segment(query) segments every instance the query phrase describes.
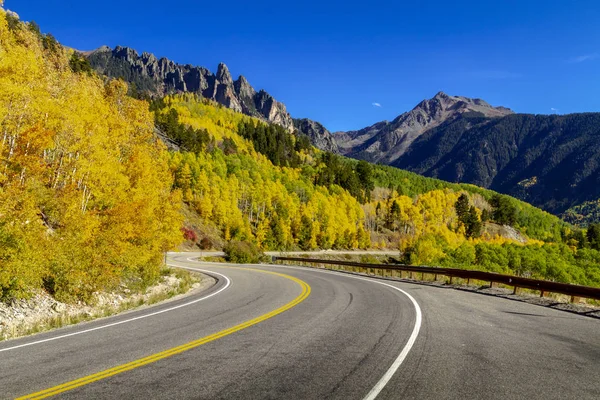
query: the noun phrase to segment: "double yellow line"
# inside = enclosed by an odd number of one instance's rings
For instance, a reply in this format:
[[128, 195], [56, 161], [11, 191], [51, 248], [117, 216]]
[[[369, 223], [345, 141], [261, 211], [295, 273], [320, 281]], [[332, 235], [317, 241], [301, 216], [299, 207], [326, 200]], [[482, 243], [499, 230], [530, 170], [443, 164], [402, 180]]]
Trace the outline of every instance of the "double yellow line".
[[310, 295], [311, 289], [309, 285], [303, 281], [294, 277], [284, 274], [269, 271], [254, 269], [243, 269], [257, 272], [266, 273], [282, 277], [293, 281], [297, 283], [301, 286], [301, 294], [290, 302], [270, 312], [227, 329], [173, 348], [124, 364], [74, 380], [34, 393], [20, 397], [16, 400], [27, 399], [44, 399], [112, 376], [146, 365], [189, 350], [218, 339], [244, 329], [273, 317], [290, 309], [303, 301]]

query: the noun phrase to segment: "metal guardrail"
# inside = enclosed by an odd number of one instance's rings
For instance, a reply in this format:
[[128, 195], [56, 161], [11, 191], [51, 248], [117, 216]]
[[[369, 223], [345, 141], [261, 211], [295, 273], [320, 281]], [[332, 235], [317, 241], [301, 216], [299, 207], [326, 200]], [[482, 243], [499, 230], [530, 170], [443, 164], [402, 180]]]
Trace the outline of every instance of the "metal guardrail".
[[571, 296], [571, 301], [576, 301], [577, 298], [586, 298], [600, 300], [600, 288], [533, 279], [509, 275], [500, 274], [488, 272], [450, 268], [405, 265], [393, 264], [395, 265], [361, 263], [345, 261], [312, 259], [308, 258], [282, 257], [273, 257], [273, 261], [288, 261], [301, 262], [315, 264], [324, 264], [361, 268], [395, 271], [405, 271], [426, 274], [441, 275], [450, 277], [450, 283], [453, 277], [470, 280], [470, 279], [489, 282], [491, 287], [499, 283], [514, 287], [514, 293], [517, 293], [518, 288], [530, 289], [540, 291], [542, 297], [547, 293], [557, 293]]

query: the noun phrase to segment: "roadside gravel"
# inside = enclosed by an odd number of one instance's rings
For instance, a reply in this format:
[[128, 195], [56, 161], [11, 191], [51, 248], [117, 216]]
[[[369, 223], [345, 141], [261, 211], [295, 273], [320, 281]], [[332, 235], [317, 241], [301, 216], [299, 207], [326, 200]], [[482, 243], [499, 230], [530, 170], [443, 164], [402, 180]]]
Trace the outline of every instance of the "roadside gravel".
[[148, 288], [142, 293], [135, 293], [125, 289], [117, 293], [95, 293], [91, 304], [78, 303], [74, 304], [63, 303], [56, 300], [46, 292], [40, 290], [28, 299], [15, 300], [8, 304], [0, 302], [0, 341], [27, 335], [85, 321], [108, 316], [157, 303], [172, 300], [202, 290], [215, 284], [215, 280], [211, 277], [198, 273], [177, 271], [173, 270], [170, 274], [162, 277], [160, 282]]

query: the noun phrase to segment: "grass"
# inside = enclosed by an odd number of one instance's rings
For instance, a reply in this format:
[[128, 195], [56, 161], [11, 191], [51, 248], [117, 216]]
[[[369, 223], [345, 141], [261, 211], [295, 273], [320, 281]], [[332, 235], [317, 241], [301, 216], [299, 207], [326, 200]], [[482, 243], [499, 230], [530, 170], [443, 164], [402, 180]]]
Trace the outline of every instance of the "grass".
[[52, 315], [29, 324], [23, 323], [11, 326], [9, 332], [5, 332], [0, 335], [0, 341], [13, 338], [30, 335], [100, 318], [108, 317], [114, 315], [146, 305], [151, 305], [171, 298], [177, 295], [187, 293], [200, 279], [198, 275], [185, 270], [165, 268], [161, 272], [161, 276], [175, 276], [180, 280], [178, 285], [166, 291], [163, 291], [146, 296], [138, 297], [141, 293], [136, 293], [130, 294], [135, 297], [119, 303], [118, 305], [106, 305], [92, 309], [92, 312], [85, 311], [75, 314], [69, 314], [65, 312], [56, 315]]

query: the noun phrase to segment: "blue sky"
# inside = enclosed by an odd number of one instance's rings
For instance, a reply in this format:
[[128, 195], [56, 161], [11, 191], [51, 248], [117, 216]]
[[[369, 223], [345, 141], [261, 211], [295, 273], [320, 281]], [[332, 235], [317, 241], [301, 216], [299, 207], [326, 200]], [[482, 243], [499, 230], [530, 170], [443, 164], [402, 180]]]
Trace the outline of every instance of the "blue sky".
[[232, 1], [228, 2], [104, 0], [100, 2], [42, 0], [5, 0], [5, 7], [18, 13], [22, 20], [33, 20], [64, 44], [82, 50], [89, 50], [105, 44], [111, 46], [122, 45], [164, 56], [178, 62], [204, 66], [214, 71], [219, 62], [226, 62], [234, 76], [244, 74], [256, 89], [263, 88], [286, 104], [293, 117], [307, 117], [321, 122], [331, 131], [358, 129], [384, 119], [390, 120], [441, 90], [450, 94], [481, 98], [495, 105], [504, 105], [518, 112], [536, 113], [600, 111], [600, 2], [583, 0], [462, 1], [430, 0], [353, 2], [349, 1]]

